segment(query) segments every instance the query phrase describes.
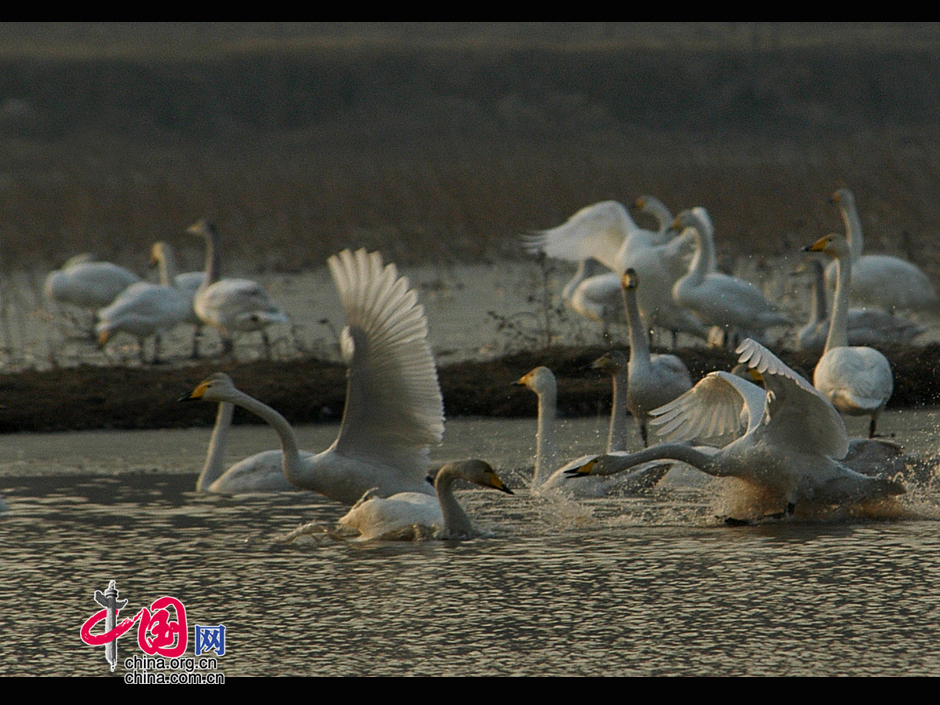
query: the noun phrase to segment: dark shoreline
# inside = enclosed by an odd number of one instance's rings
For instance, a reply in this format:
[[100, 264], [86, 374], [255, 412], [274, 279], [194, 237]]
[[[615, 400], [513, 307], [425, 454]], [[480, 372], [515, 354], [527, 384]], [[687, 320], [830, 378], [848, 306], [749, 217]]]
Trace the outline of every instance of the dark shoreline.
[[[32, 371], [0, 376], [0, 433], [77, 431], [99, 429], [129, 430], [207, 426], [214, 422], [214, 409], [208, 404], [184, 404], [177, 401], [205, 377], [218, 369], [229, 373], [241, 389], [279, 410], [293, 424], [339, 422], [345, 398], [345, 369], [338, 363], [306, 359], [274, 362], [222, 363], [208, 361], [176, 366], [136, 367], [104, 367], [84, 366], [48, 371]], [[514, 353], [486, 361], [463, 362], [440, 367], [439, 373], [447, 417], [534, 418], [537, 400], [531, 392], [512, 383], [538, 364], [552, 368], [559, 380], [559, 414], [569, 417], [594, 415], [610, 408], [610, 380], [586, 367], [605, 350], [601, 346]], [[940, 343], [917, 347], [909, 346], [883, 349], [892, 364], [896, 388], [887, 408], [898, 409], [940, 406]], [[676, 351], [688, 365], [695, 381], [714, 369], [730, 369], [735, 362], [735, 355], [715, 349], [687, 348]], [[794, 368], [812, 371], [818, 356], [814, 354], [782, 351], [779, 357]], [[240, 411], [235, 423], [261, 423], [249, 414]]]

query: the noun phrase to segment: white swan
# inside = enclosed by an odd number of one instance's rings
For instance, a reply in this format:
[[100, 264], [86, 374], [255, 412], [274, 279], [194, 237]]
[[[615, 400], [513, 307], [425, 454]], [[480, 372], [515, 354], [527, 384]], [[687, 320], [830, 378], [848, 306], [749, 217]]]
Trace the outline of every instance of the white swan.
[[893, 393], [893, 375], [889, 360], [873, 347], [848, 345], [847, 326], [850, 287], [853, 274], [849, 245], [845, 237], [837, 234], [832, 234], [819, 239], [804, 250], [812, 252], [821, 252], [835, 258], [837, 266], [837, 280], [831, 322], [823, 354], [815, 367], [813, 381], [816, 388], [844, 415], [870, 416], [869, 437], [875, 436], [878, 418]]
[[[926, 331], [924, 327], [916, 323], [879, 309], [865, 308], [850, 308], [847, 315], [847, 337], [849, 345], [881, 345], [887, 343], [897, 343], [906, 344]], [[823, 266], [816, 258], [809, 260], [811, 279], [811, 309], [808, 321], [797, 333], [797, 348], [806, 351], [822, 351], [828, 334], [830, 321]]]
[[128, 269], [110, 262], [95, 261], [93, 255], [84, 253], [69, 259], [60, 269], [49, 273], [44, 282], [44, 295], [50, 300], [62, 305], [70, 306], [92, 312], [109, 305], [120, 293], [133, 284], [141, 282], [142, 278]]
[[269, 297], [261, 285], [252, 280], [237, 278], [220, 278], [220, 254], [216, 229], [208, 220], [202, 219], [188, 228], [187, 232], [203, 237], [206, 241], [206, 255], [205, 278], [195, 294], [193, 304], [195, 312], [202, 321], [218, 330], [223, 342], [223, 354], [230, 354], [233, 348], [232, 333], [239, 331], [259, 331], [266, 353], [270, 359], [270, 344], [265, 329], [270, 325], [289, 322], [289, 318]]
[[[862, 255], [864, 246], [861, 222], [856, 208], [854, 196], [850, 190], [843, 188], [833, 194], [832, 200], [839, 208], [846, 230], [846, 237], [850, 243], [852, 264], [851, 299], [867, 305], [879, 307], [891, 313], [900, 310], [927, 310], [936, 312], [940, 307], [940, 298], [927, 276], [915, 265], [903, 259], [886, 255]], [[827, 270], [827, 281], [830, 288], [835, 288], [836, 277], [835, 262]]]
[[348, 322], [341, 335], [343, 357], [348, 367], [346, 404], [338, 437], [328, 449], [311, 457], [301, 457], [291, 425], [279, 413], [235, 388], [226, 375], [214, 374], [198, 386], [188, 398], [237, 404], [260, 416], [276, 429], [282, 442], [284, 474], [294, 485], [320, 493], [348, 505], [353, 505], [372, 487], [385, 496], [401, 492], [433, 493], [425, 479], [428, 468], [429, 445], [440, 443], [444, 427], [443, 403], [434, 361], [427, 339], [427, 320], [416, 294], [392, 264], [383, 267], [380, 254], [346, 250], [327, 259]]
[[389, 539], [402, 540], [432, 536], [443, 539], [467, 539], [478, 535], [470, 519], [455, 498], [453, 484], [455, 480], [462, 479], [482, 486], [496, 489], [508, 494], [514, 494], [503, 483], [490, 465], [481, 460], [472, 459], [444, 464], [437, 473], [434, 482], [436, 496], [411, 492], [399, 493], [387, 498], [378, 497], [371, 491], [366, 493], [338, 523], [343, 532], [356, 533], [359, 540]]
[[634, 207], [639, 210], [652, 216], [657, 222], [659, 229], [658, 231], [664, 242], [673, 226], [674, 217], [670, 210], [657, 198], [653, 196], [645, 194], [637, 198], [634, 203]]
[[629, 409], [639, 426], [644, 446], [648, 445], [647, 424], [650, 412], [686, 392], [693, 386], [688, 368], [680, 358], [671, 354], [651, 354], [649, 341], [637, 303], [640, 276], [632, 269], [628, 269], [622, 279], [622, 298], [630, 332], [630, 354], [628, 366], [628, 389], [627, 396]]
[[719, 327], [730, 333], [738, 333], [762, 339], [770, 327], [792, 324], [790, 319], [765, 297], [755, 285], [745, 280], [718, 272], [715, 267], [715, 252], [711, 222], [694, 209], [684, 212], [677, 217], [676, 226], [683, 226], [696, 239], [696, 251], [686, 275], [677, 281], [671, 292], [677, 303], [684, 306], [706, 324]]
[[600, 323], [606, 338], [610, 323], [623, 323], [624, 319], [620, 288], [620, 276], [606, 267], [593, 257], [581, 261], [575, 274], [562, 291], [562, 298], [570, 308], [587, 319]]
[[[557, 491], [579, 497], [599, 497], [611, 494], [634, 494], [653, 487], [668, 471], [669, 465], [662, 465], [641, 469], [612, 481], [608, 478], [596, 478], [582, 486], [579, 482], [571, 482], [565, 471], [582, 465], [592, 456], [583, 456], [559, 467], [560, 457], [556, 436], [557, 384], [555, 376], [548, 368], [541, 366], [534, 369], [515, 382], [518, 386], [524, 386], [536, 393], [538, 401], [535, 470], [530, 488], [538, 492]], [[611, 427], [608, 438], [608, 452], [615, 452], [626, 445], [618, 440], [624, 438], [625, 417], [622, 412], [625, 402], [625, 385], [614, 376], [614, 399], [611, 415]]]
[[144, 341], [151, 336], [154, 340], [153, 363], [160, 362], [160, 334], [178, 325], [189, 321], [192, 309], [191, 298], [174, 285], [167, 267], [161, 264], [161, 283], [138, 282], [129, 286], [116, 297], [112, 303], [98, 311], [95, 329], [99, 345], [103, 347], [118, 331], [137, 336], [141, 362], [144, 362]]
[[[735, 477], [760, 490], [771, 510], [782, 513], [803, 505], [827, 505], [851, 503], [903, 494], [906, 489], [897, 482], [857, 473], [836, 459], [845, 456], [849, 445], [844, 423], [835, 408], [812, 385], [757, 342], [747, 338], [738, 348], [740, 359], [760, 374], [767, 391], [734, 374], [721, 371], [711, 372], [687, 393], [654, 412], [661, 434], [672, 440], [635, 453], [602, 455], [567, 473], [572, 477], [616, 474], [657, 458], [683, 461], [712, 476]], [[690, 445], [689, 440], [737, 430], [742, 403], [747, 410], [749, 421], [746, 433], [722, 448]]]
[[617, 274], [622, 274], [628, 268], [636, 269], [650, 284], [643, 291], [639, 299], [640, 309], [649, 325], [675, 332], [686, 332], [707, 339], [707, 329], [700, 321], [676, 304], [672, 297], [672, 285], [685, 270], [689, 238], [673, 238], [663, 242], [660, 234], [639, 228], [621, 203], [614, 201], [603, 201], [581, 209], [562, 225], [523, 237], [523, 245], [530, 252], [543, 252], [548, 256], [576, 262], [592, 257]]
[[174, 286], [189, 301], [189, 313], [185, 321], [194, 326], [193, 346], [190, 357], [194, 359], [198, 357], [198, 342], [204, 323], [196, 314], [193, 302], [196, 293], [201, 286], [206, 277], [205, 272], [195, 271], [179, 273], [174, 251], [171, 245], [163, 241], [153, 243], [151, 250], [151, 265], [155, 264], [159, 267], [161, 283]]
[[[301, 489], [287, 481], [283, 467], [283, 453], [279, 450], [264, 451], [243, 459], [225, 470], [224, 455], [227, 436], [230, 428], [234, 409], [234, 404], [227, 402], [219, 403], [215, 425], [211, 435], [204, 466], [197, 481], [196, 490], [202, 492], [230, 494], [281, 491], [292, 491]], [[301, 461], [311, 458], [313, 454], [306, 451], [300, 451]]]

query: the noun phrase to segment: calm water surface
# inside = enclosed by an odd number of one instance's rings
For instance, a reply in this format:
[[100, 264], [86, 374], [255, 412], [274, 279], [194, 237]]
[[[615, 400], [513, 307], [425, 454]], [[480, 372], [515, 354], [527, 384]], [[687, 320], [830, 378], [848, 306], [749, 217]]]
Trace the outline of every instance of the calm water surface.
[[[109, 675], [103, 648], [84, 645], [78, 629], [99, 608], [92, 595], [115, 579], [130, 616], [167, 594], [186, 606], [192, 657], [193, 624], [226, 626], [225, 651], [215, 671], [230, 675], [940, 675], [940, 490], [928, 479], [913, 485], [897, 506], [873, 516], [802, 519], [729, 529], [718, 517], [734, 485], [677, 473], [649, 496], [578, 501], [540, 498], [523, 487], [533, 447], [534, 421], [451, 421], [438, 458], [474, 455], [490, 459], [518, 492], [513, 496], [482, 490], [460, 491], [460, 499], [487, 537], [465, 542], [355, 543], [332, 538], [327, 532], [345, 508], [310, 493], [231, 497], [198, 495], [193, 490], [208, 430], [6, 436], [0, 454], [0, 488], [10, 510], [0, 517], [0, 623], [0, 675]], [[881, 423], [911, 450], [933, 456], [940, 441], [940, 411], [891, 413]], [[568, 422], [563, 429], [572, 456], [595, 449], [606, 435], [603, 418]], [[269, 428], [240, 428], [229, 454], [233, 460], [277, 444]], [[328, 445], [336, 429], [300, 428], [302, 445], [313, 450]], [[118, 676], [125, 676], [124, 658], [142, 655], [134, 629], [119, 640]], [[293, 541], [283, 540], [288, 532], [310, 521], [318, 528]]]

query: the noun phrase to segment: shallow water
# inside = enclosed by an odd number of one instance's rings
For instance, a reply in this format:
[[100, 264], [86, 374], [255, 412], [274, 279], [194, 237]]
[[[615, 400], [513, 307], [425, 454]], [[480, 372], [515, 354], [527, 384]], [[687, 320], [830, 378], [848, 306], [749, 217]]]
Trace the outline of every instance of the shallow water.
[[[733, 483], [674, 473], [650, 496], [577, 501], [541, 498], [522, 487], [533, 446], [534, 421], [454, 420], [436, 459], [477, 455], [491, 460], [517, 494], [462, 489], [460, 499], [487, 537], [465, 542], [357, 543], [335, 539], [327, 532], [345, 508], [310, 493], [232, 497], [197, 495], [193, 490], [208, 430], [6, 436], [0, 450], [0, 487], [10, 510], [0, 517], [0, 617], [5, 637], [0, 643], [0, 675], [108, 675], [104, 647], [86, 646], [78, 634], [83, 622], [100, 609], [92, 595], [115, 579], [130, 616], [166, 594], [186, 605], [190, 641], [185, 655], [194, 655], [193, 624], [225, 627], [225, 652], [212, 672], [243, 675], [940, 675], [940, 491], [926, 480], [878, 516], [788, 520], [730, 529], [719, 518]], [[886, 414], [882, 427], [919, 455], [936, 453], [940, 411]], [[565, 422], [562, 439], [574, 453], [589, 452], [606, 437], [603, 418]], [[240, 427], [229, 454], [234, 459], [276, 444], [270, 428]], [[134, 629], [119, 640], [118, 677], [128, 675], [124, 659], [143, 655]], [[323, 448], [336, 431], [328, 426], [300, 428], [302, 447]], [[288, 532], [309, 521], [321, 528], [288, 543], [282, 540]]]

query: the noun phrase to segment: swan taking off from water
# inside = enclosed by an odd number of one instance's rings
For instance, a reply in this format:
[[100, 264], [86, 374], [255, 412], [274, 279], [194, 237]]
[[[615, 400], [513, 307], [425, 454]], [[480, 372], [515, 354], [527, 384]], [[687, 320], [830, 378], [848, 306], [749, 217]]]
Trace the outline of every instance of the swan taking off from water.
[[270, 359], [270, 344], [265, 329], [275, 323], [289, 323], [289, 318], [269, 297], [261, 285], [252, 280], [237, 278], [220, 278], [220, 253], [216, 228], [208, 220], [202, 219], [187, 229], [188, 233], [203, 237], [206, 241], [206, 255], [205, 278], [193, 297], [193, 307], [202, 322], [215, 328], [222, 337], [224, 355], [230, 354], [233, 348], [232, 333], [239, 331], [258, 331], [262, 337], [266, 353]]
[[[846, 237], [849, 243], [852, 269], [851, 286], [851, 298], [866, 305], [879, 307], [891, 313], [901, 310], [923, 310], [936, 312], [940, 307], [940, 299], [929, 279], [917, 266], [903, 259], [886, 255], [864, 255], [861, 221], [856, 208], [854, 196], [850, 190], [843, 188], [833, 193], [832, 200], [838, 207], [846, 228]], [[826, 276], [829, 288], [836, 286], [836, 266], [833, 262], [827, 269]]]
[[354, 532], [359, 540], [386, 539], [408, 539], [421, 538], [431, 535], [443, 539], [467, 539], [478, 535], [470, 519], [455, 498], [453, 484], [456, 480], [461, 479], [509, 494], [514, 494], [503, 483], [490, 465], [481, 460], [473, 459], [448, 463], [440, 468], [434, 481], [436, 496], [411, 492], [399, 493], [387, 498], [378, 497], [372, 492], [367, 492], [339, 522], [342, 532]]
[[356, 503], [366, 491], [375, 488], [382, 497], [401, 492], [433, 493], [426, 481], [430, 445], [440, 443], [444, 428], [444, 409], [434, 361], [427, 339], [427, 322], [424, 312], [406, 278], [399, 278], [394, 264], [383, 266], [380, 254], [346, 250], [327, 259], [348, 322], [341, 335], [342, 353], [348, 368], [346, 403], [338, 437], [328, 449], [313, 456], [301, 456], [291, 425], [279, 413], [235, 388], [228, 376], [218, 373], [201, 383], [188, 398], [237, 404], [260, 416], [277, 430], [282, 444], [284, 474], [294, 485], [320, 493], [350, 506]]
[[811, 252], [821, 252], [835, 259], [837, 267], [837, 281], [831, 322], [823, 354], [814, 369], [813, 384], [843, 414], [857, 416], [870, 416], [869, 437], [874, 437], [878, 418], [893, 393], [893, 375], [889, 361], [882, 353], [872, 347], [848, 345], [847, 322], [849, 304], [849, 294], [853, 273], [849, 244], [844, 236], [831, 234], [818, 240], [803, 250]]
[[[737, 478], [763, 492], [774, 512], [790, 512], [803, 504], [829, 505], [861, 502], [905, 493], [900, 483], [855, 472], [836, 459], [844, 457], [849, 449], [848, 437], [840, 414], [812, 385], [757, 342], [747, 338], [738, 348], [739, 359], [759, 374], [767, 391], [734, 374], [720, 371], [710, 373], [684, 395], [653, 412], [659, 430], [669, 441], [632, 454], [599, 455], [581, 467], [568, 471], [569, 476], [617, 474], [649, 460], [672, 459], [685, 462], [712, 476]], [[742, 404], [749, 422], [745, 434], [723, 447], [695, 446], [688, 441], [735, 431], [739, 427]]]

